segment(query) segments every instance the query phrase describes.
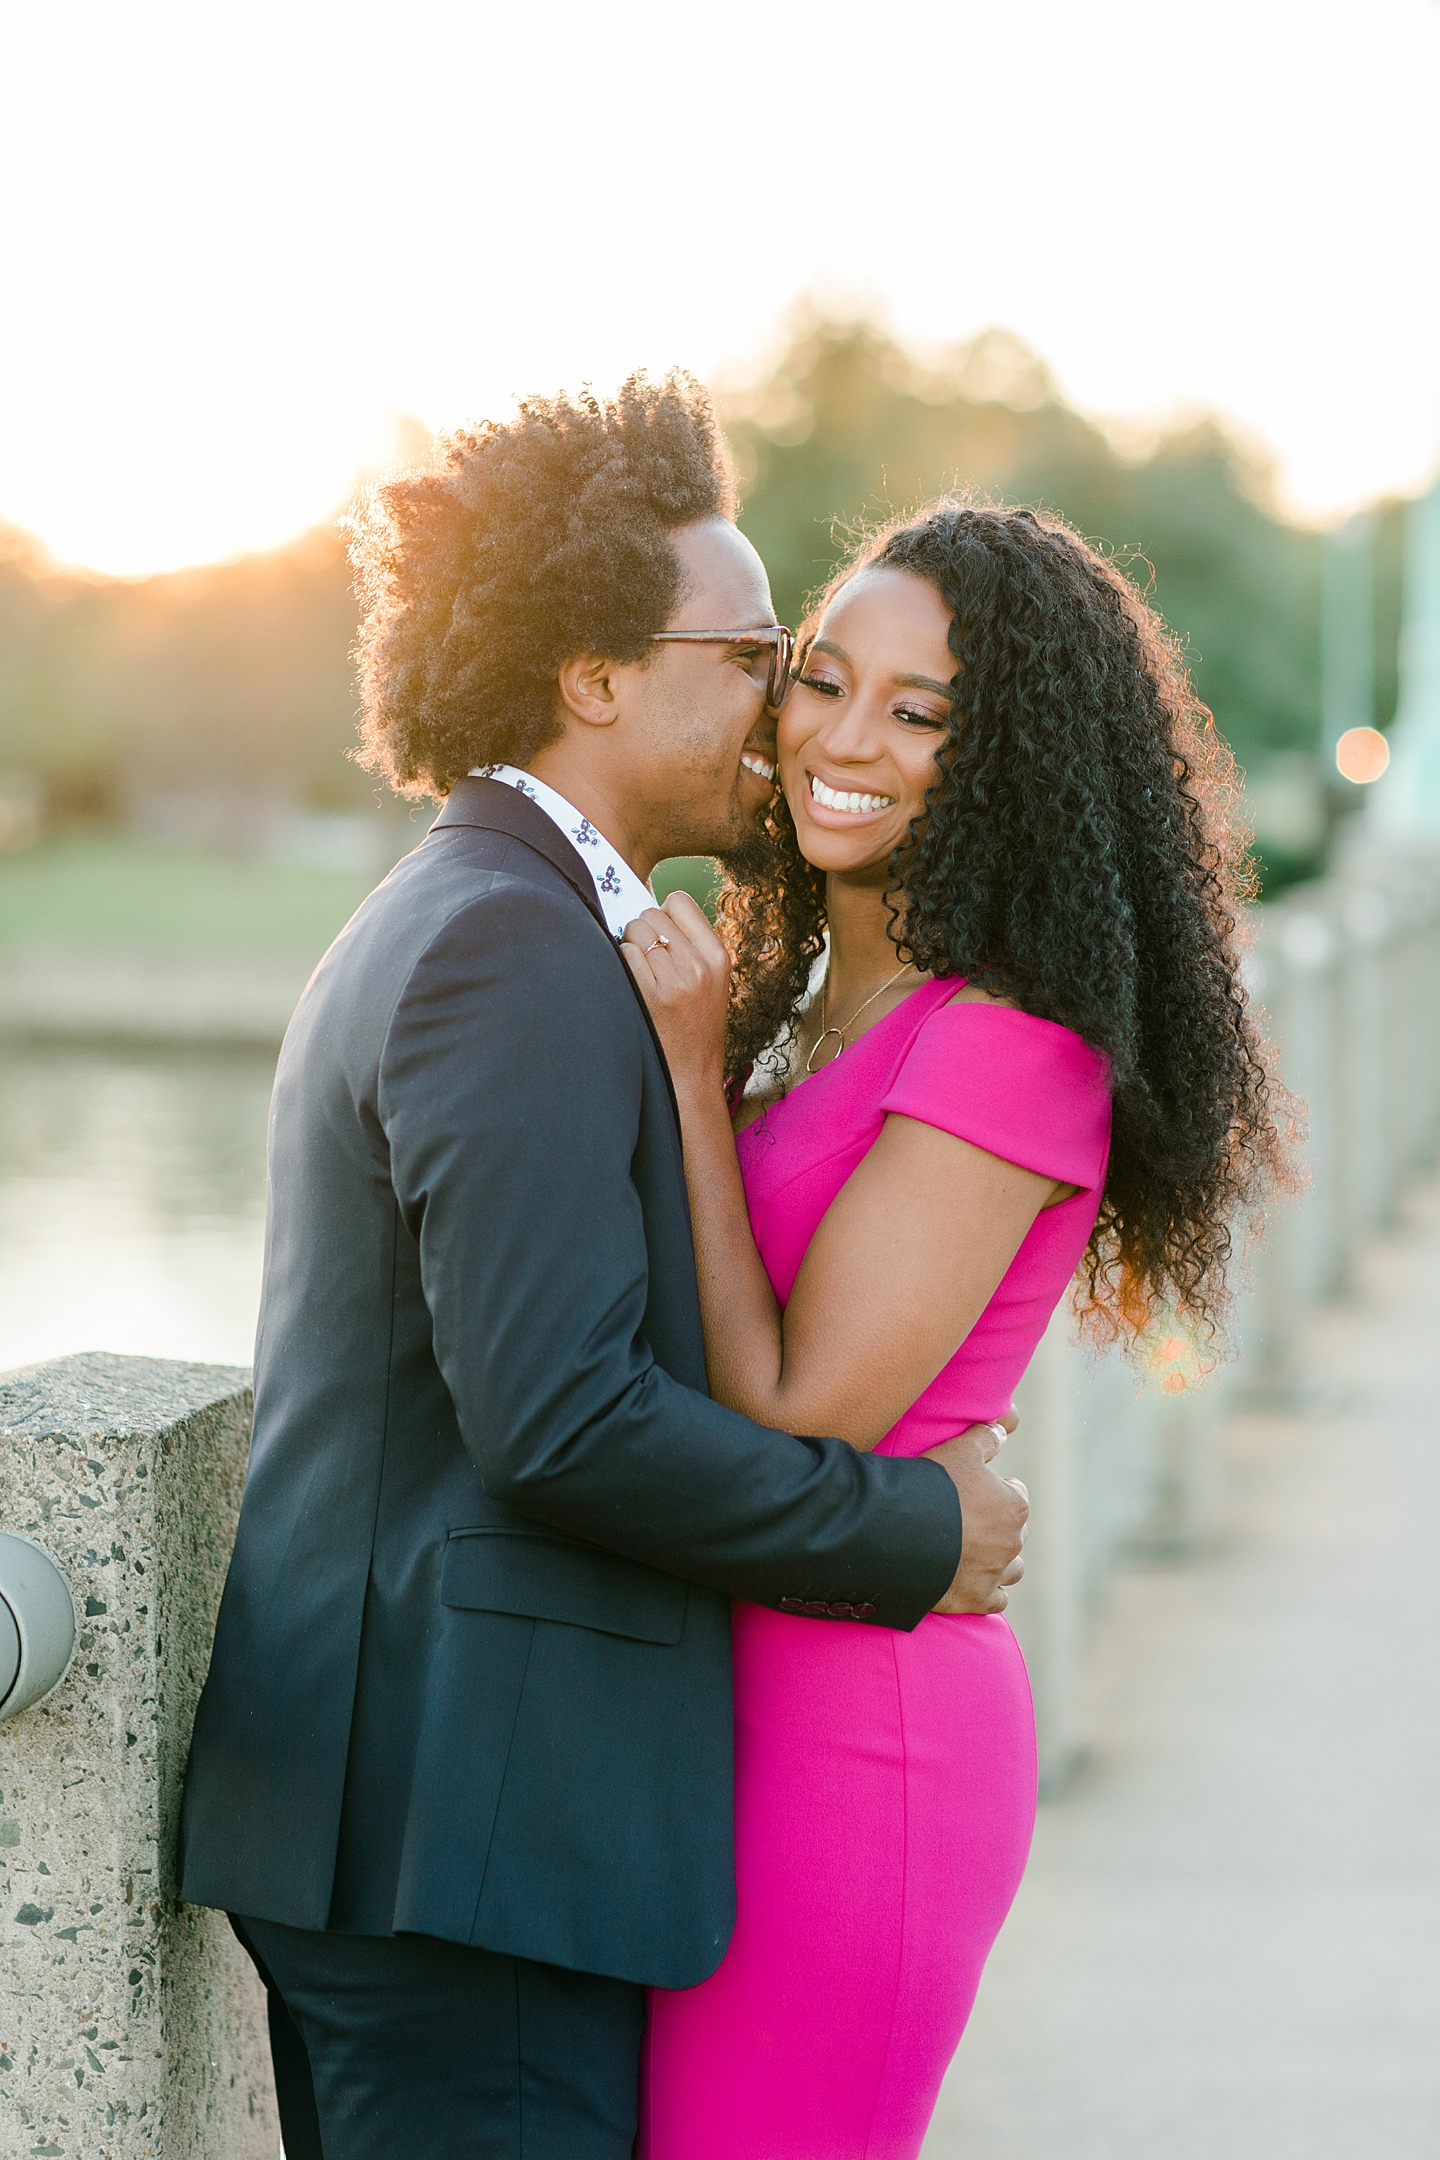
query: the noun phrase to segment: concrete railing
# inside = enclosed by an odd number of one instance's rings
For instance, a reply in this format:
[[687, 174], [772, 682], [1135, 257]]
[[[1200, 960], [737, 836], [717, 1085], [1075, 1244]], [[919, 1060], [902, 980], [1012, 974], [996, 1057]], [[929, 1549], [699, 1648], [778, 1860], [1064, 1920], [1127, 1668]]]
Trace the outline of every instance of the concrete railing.
[[278, 2148], [262, 1994], [222, 1915], [179, 1904], [173, 1885], [179, 1787], [235, 1525], [249, 1442], [248, 1374], [232, 1369], [90, 1354], [0, 1376], [0, 1530], [31, 1540], [53, 1558], [73, 1595], [77, 1633], [68, 1672], [44, 1698], [0, 1722], [0, 2155], [82, 2160], [275, 2160]]
[[1006, 1468], [1030, 1485], [1033, 1515], [1026, 1579], [1012, 1598], [1011, 1614], [1032, 1671], [1045, 1785], [1057, 1787], [1081, 1746], [1076, 1679], [1086, 1633], [1115, 1560], [1126, 1549], [1181, 1556], [1202, 1546], [1216, 1523], [1225, 1419], [1237, 1403], [1303, 1404], [1305, 1326], [1318, 1305], [1351, 1289], [1366, 1242], [1393, 1221], [1404, 1193], [1434, 1163], [1440, 1132], [1440, 852], [1379, 850], [1360, 833], [1333, 876], [1296, 889], [1260, 911], [1249, 972], [1256, 1002], [1268, 1012], [1282, 1078], [1306, 1110], [1308, 1187], [1302, 1198], [1275, 1206], [1236, 1312], [1235, 1357], [1197, 1391], [1169, 1395], [1115, 1355], [1094, 1359], [1073, 1344], [1073, 1322], [1058, 1314], [1018, 1394], [1022, 1425], [1006, 1450]]
[[[250, 1427], [246, 1374], [235, 1370], [89, 1355], [0, 1377], [0, 1530], [37, 1543], [55, 1560], [75, 1600], [77, 1635], [69, 1671], [45, 1697], [0, 1723], [0, 2160], [25, 2154], [66, 2160], [274, 2160], [277, 2145], [261, 1995], [221, 1916], [181, 1906], [174, 1895], [173, 1856], [179, 1784], [238, 1507]], [[1270, 1011], [1285, 1081], [1309, 1105], [1308, 1195], [1278, 1211], [1239, 1322], [1240, 1357], [1201, 1390], [1174, 1395], [1141, 1384], [1129, 1365], [1076, 1350], [1064, 1315], [1053, 1322], [1020, 1392], [1023, 1421], [1007, 1460], [1031, 1485], [1034, 1512], [1028, 1574], [1011, 1607], [1033, 1671], [1045, 1782], [1057, 1785], [1081, 1745], [1076, 1680], [1088, 1626], [1117, 1555], [1130, 1548], [1180, 1556], [1203, 1543], [1215, 1518], [1221, 1432], [1232, 1401], [1304, 1397], [1303, 1326], [1317, 1302], [1346, 1289], [1365, 1240], [1392, 1219], [1405, 1188], [1432, 1161], [1440, 1117], [1440, 856], [1377, 859], [1356, 851], [1343, 871], [1262, 911], [1252, 966], [1257, 998]]]

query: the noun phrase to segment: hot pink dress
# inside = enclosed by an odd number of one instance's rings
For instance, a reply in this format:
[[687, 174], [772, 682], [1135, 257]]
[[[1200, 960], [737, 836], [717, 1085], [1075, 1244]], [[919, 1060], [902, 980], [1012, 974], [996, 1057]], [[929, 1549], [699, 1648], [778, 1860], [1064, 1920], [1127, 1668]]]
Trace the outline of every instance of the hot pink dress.
[[[793, 1616], [739, 1602], [734, 1610], [738, 1925], [718, 1971], [692, 1990], [653, 1993], [642, 2084], [640, 2160], [914, 2160], [966, 2021], [985, 1959], [1023, 1875], [1033, 1823], [1036, 1771], [1032, 1705], [1021, 1652], [1003, 1616], [929, 1616], [912, 1632]], [[954, 1001], [955, 980], [925, 982], [839, 1058], [796, 1087], [737, 1140], [755, 1238], [779, 1300], [786, 1300], [819, 1221], [892, 1112], [924, 1121], [1080, 1191], [1040, 1214], [992, 1299], [959, 1351], [879, 1446], [887, 1453], [914, 1455], [973, 1423], [999, 1417], [1076, 1269], [1097, 1213], [1108, 1153], [1110, 1102], [1103, 1061], [1069, 1029], [996, 1004]]]

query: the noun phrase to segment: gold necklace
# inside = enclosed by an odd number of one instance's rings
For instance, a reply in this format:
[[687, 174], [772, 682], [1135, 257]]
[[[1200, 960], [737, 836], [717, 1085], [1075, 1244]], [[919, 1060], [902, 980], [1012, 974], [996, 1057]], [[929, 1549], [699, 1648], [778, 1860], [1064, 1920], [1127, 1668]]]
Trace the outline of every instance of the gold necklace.
[[913, 968], [914, 962], [904, 963], [896, 974], [865, 999], [842, 1027], [828, 1026], [828, 965], [822, 992], [821, 1031], [807, 1059], [805, 1069], [807, 1077], [813, 1074], [815, 1058], [824, 1042], [831, 1033], [837, 1036], [839, 1047], [830, 1062], [834, 1062], [847, 1046], [846, 1035], [868, 1006]]

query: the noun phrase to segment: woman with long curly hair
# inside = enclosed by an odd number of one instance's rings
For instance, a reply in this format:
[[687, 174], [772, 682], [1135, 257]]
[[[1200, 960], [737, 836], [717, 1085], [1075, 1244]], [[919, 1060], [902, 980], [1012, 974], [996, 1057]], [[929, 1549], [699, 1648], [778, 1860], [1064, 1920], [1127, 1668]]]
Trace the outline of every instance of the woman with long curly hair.
[[[732, 866], [715, 933], [687, 895], [645, 912], [627, 932], [627, 956], [663, 1038], [681, 1117], [712, 1393], [766, 1425], [905, 1456], [980, 1420], [1000, 1427], [1048, 1319], [1073, 1283], [1090, 1330], [1132, 1342], [1161, 1317], [1204, 1344], [1223, 1319], [1233, 1227], [1284, 1164], [1261, 1051], [1246, 1006], [1235, 939], [1247, 857], [1231, 829], [1236, 774], [1162, 624], [1126, 580], [1064, 525], [1027, 511], [945, 502], [874, 537], [833, 579], [805, 633], [778, 725], [778, 783], [762, 849]], [[928, 1617], [913, 1631], [823, 1628], [743, 1602], [735, 1607], [738, 1924], [723, 1964], [697, 1989], [654, 1995], [642, 2102], [645, 2160], [905, 2160], [916, 2153], [1027, 1856], [1036, 1789], [1029, 1685], [998, 1591], [990, 1613]]]

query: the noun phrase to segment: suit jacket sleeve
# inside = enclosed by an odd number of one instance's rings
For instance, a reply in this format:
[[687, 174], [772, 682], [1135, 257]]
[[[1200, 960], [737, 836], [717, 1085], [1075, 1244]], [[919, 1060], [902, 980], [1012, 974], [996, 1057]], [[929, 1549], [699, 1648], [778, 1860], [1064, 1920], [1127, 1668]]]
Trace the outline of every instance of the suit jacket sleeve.
[[870, 1602], [876, 1624], [912, 1629], [949, 1586], [961, 1552], [960, 1510], [952, 1482], [936, 1464], [857, 1453], [840, 1440], [799, 1438], [762, 1427], [679, 1382], [656, 1363], [644, 1336], [649, 1257], [633, 1173], [648, 1048], [643, 1016], [599, 930], [566, 893], [503, 876], [441, 927], [414, 969], [389, 1024], [377, 1100], [401, 1212], [417, 1243], [437, 1360], [487, 1491], [544, 1524], [697, 1582], [771, 1607], [796, 1594]]

